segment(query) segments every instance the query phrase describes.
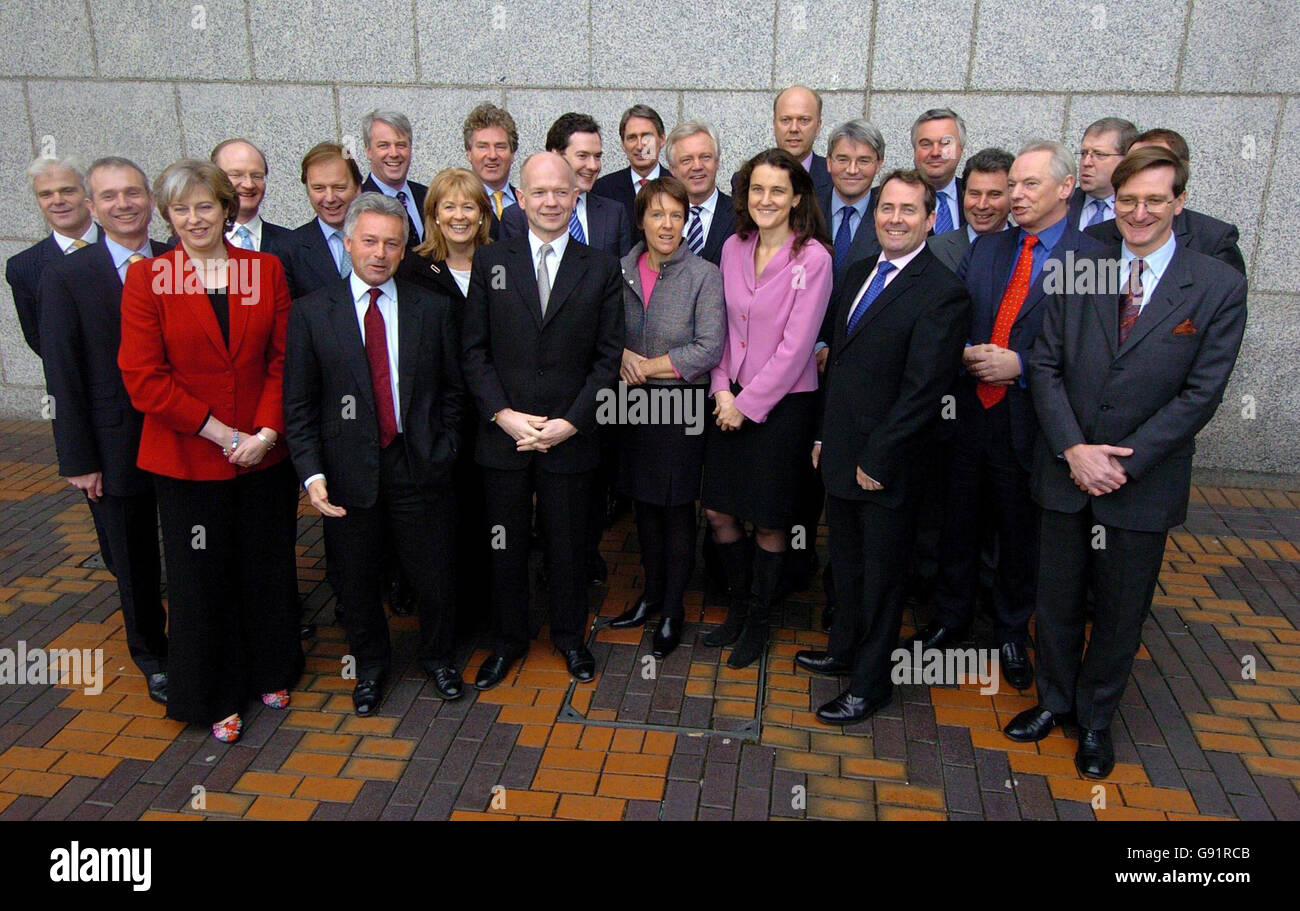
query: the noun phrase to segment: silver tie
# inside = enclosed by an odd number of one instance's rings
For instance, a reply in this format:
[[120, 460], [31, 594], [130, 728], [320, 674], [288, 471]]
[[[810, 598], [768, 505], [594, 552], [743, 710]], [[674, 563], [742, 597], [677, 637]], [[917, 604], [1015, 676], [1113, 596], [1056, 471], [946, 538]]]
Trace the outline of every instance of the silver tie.
[[551, 284], [547, 266], [547, 256], [552, 252], [551, 244], [544, 244], [539, 248], [537, 270], [537, 282], [542, 316], [545, 317], [551, 288]]

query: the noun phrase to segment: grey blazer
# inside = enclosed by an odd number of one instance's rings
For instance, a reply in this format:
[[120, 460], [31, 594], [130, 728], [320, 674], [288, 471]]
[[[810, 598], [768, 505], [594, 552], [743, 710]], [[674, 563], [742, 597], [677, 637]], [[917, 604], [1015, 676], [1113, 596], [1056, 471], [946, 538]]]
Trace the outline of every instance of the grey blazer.
[[646, 307], [637, 263], [647, 244], [640, 240], [621, 261], [624, 284], [625, 323], [625, 347], [645, 357], [668, 355], [681, 380], [650, 380], [655, 384], [684, 384], [705, 378], [710, 370], [720, 362], [726, 337], [726, 312], [721, 274], [718, 267], [692, 253], [684, 243], [661, 266], [659, 277], [653, 287], [651, 308]]
[[951, 231], [933, 235], [928, 238], [927, 243], [932, 253], [951, 271], [956, 273], [959, 265], [970, 244], [967, 229], [965, 225]]

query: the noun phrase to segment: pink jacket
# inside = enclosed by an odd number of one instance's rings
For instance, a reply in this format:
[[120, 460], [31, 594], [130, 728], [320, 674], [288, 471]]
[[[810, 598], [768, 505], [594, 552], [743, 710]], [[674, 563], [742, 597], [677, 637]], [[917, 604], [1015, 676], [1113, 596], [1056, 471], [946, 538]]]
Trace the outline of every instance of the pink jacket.
[[727, 312], [727, 337], [721, 361], [711, 372], [710, 396], [729, 388], [733, 380], [743, 387], [734, 404], [749, 419], [762, 423], [781, 398], [792, 392], [814, 391], [818, 386], [814, 346], [829, 302], [833, 280], [832, 256], [817, 240], [808, 240], [798, 255], [793, 255], [793, 234], [770, 261], [756, 282], [754, 271], [754, 255], [760, 234], [755, 230], [746, 241], [735, 234], [724, 243], [720, 261]]

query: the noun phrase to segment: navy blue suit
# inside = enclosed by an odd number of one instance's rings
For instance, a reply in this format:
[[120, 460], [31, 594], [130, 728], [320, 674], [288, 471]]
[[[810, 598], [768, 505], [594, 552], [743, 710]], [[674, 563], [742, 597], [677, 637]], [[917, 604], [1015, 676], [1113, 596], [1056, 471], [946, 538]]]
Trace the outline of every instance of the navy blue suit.
[[44, 239], [11, 257], [6, 264], [5, 276], [12, 289], [15, 307], [24, 339], [33, 352], [40, 356], [39, 326], [40, 314], [38, 291], [42, 273], [47, 264], [64, 256], [63, 250], [51, 235], [47, 235]]
[[336, 282], [340, 277], [338, 267], [317, 218], [313, 216], [309, 222], [291, 231], [285, 236], [276, 241], [276, 250], [265, 250], [278, 256], [282, 262], [291, 297], [297, 299]]
[[292, 229], [276, 224], [268, 222], [263, 218], [260, 251], [280, 256], [285, 244], [292, 233]]
[[[616, 201], [622, 205], [629, 224], [632, 228], [634, 234], [639, 234], [639, 228], [635, 214], [635, 198], [636, 194], [632, 180], [632, 172], [630, 166], [600, 177], [593, 185], [591, 193]], [[667, 166], [660, 164], [660, 177], [669, 177], [671, 173]]]
[[[421, 218], [423, 218], [424, 204], [427, 193], [427, 186], [407, 179], [407, 185], [409, 186], [415, 207]], [[407, 250], [421, 243], [421, 236], [414, 219], [411, 218], [408, 211], [408, 229]], [[362, 185], [361, 192], [383, 192], [375, 181], [372, 173], [366, 177]]]

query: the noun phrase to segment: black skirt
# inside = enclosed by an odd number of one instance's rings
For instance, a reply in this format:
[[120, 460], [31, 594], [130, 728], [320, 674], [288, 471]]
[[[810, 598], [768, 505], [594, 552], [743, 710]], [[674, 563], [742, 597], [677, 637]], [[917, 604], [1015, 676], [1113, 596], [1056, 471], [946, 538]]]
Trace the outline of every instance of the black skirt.
[[685, 423], [626, 423], [619, 426], [619, 461], [616, 491], [636, 501], [659, 506], [675, 506], [694, 502], [699, 496], [707, 426], [712, 423], [712, 401], [708, 398], [706, 385], [644, 388], [679, 389], [695, 403], [695, 426]]
[[[746, 419], [739, 430], [722, 432], [711, 417], [707, 428], [701, 502], [705, 508], [730, 515], [764, 528], [787, 528], [794, 522], [796, 501], [800, 488], [801, 464], [810, 459], [816, 416], [817, 393], [811, 391], [786, 394], [772, 409], [765, 422], [759, 423]], [[737, 395], [741, 388], [733, 383], [732, 390]]]

